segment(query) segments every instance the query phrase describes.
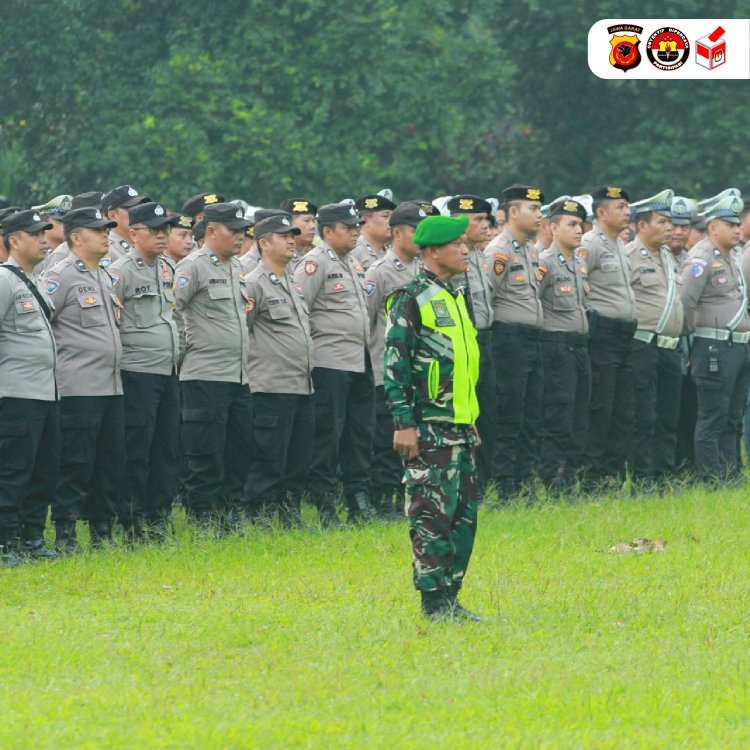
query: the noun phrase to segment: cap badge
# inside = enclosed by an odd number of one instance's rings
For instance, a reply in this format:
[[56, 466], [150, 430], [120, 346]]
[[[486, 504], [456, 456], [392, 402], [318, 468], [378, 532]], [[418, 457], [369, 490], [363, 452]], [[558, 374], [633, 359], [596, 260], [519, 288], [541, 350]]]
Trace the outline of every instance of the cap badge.
[[469, 211], [474, 208], [474, 203], [473, 199], [459, 199], [459, 210]]
[[218, 201], [218, 196], [215, 194], [209, 194], [205, 196], [204, 197], [204, 204], [207, 205], [211, 204], [219, 202]]
[[354, 207], [350, 207], [349, 210], [350, 215], [355, 216], [356, 216], [356, 211]]
[[304, 213], [309, 211], [309, 205], [307, 201], [293, 201], [293, 205], [292, 208], [293, 212]]
[[426, 217], [427, 215], [424, 210], [420, 208], [418, 211], [418, 215], [422, 218]]
[[33, 216], [33, 220], [36, 221], [41, 221], [40, 216], [38, 213], [34, 213]]
[[569, 212], [577, 212], [579, 204], [574, 201], [566, 201], [563, 206], [563, 210]]
[[526, 198], [533, 201], [540, 200], [541, 190], [529, 188], [526, 193]]
[[742, 206], [740, 202], [736, 197], [732, 202], [730, 206], [730, 209], [734, 212], [738, 213], [742, 210]]
[[242, 219], [244, 214], [241, 208], [238, 208], [235, 214], [236, 218], [238, 219]]
[[162, 216], [164, 213], [164, 209], [161, 205], [157, 205], [154, 209], [154, 214], [158, 216]]
[[282, 218], [282, 222], [281, 223], [286, 226], [290, 226], [290, 223], [288, 219], [284, 218]]
[[678, 214], [682, 214], [687, 213], [687, 209], [686, 205], [683, 200], [680, 199], [672, 204], [672, 212]]
[[377, 208], [378, 204], [378, 199], [376, 198], [367, 198], [365, 201], [365, 208], [368, 209], [372, 209]]
[[97, 209], [95, 212], [95, 218], [98, 219], [102, 219], [102, 215], [100, 210]]
[[129, 186], [128, 185], [127, 192], [130, 197], [134, 197], [138, 196], [138, 192], [133, 187]]
[[181, 227], [190, 228], [191, 226], [191, 221], [190, 217], [185, 215], [181, 215], [179, 219], [179, 224]]
[[608, 198], [614, 199], [618, 199], [622, 197], [621, 195], [622, 189], [618, 187], [608, 186], [606, 194]]

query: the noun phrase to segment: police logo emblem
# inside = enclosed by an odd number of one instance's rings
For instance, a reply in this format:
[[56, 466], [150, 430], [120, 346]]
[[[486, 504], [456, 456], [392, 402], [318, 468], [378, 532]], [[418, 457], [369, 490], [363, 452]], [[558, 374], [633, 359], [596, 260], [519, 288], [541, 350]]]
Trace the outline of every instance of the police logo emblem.
[[640, 40], [638, 36], [644, 30], [640, 26], [628, 24], [619, 24], [608, 28], [608, 33], [613, 35], [610, 41], [611, 48], [609, 56], [609, 61], [612, 66], [626, 72], [637, 67], [641, 61], [641, 55], [639, 49]]
[[377, 286], [376, 281], [372, 280], [367, 280], [365, 283], [364, 288], [366, 295], [369, 297], [373, 295], [375, 291]]
[[176, 289], [182, 289], [186, 287], [190, 284], [192, 275], [184, 272], [182, 272], [177, 275], [176, 280]]
[[160, 216], [164, 215], [164, 209], [161, 205], [157, 205], [154, 209], [154, 214], [158, 216]]
[[95, 218], [98, 219], [102, 219], [102, 215], [100, 210], [97, 209], [95, 212]]
[[244, 215], [242, 209], [240, 208], [239, 207], [235, 213], [236, 218], [238, 219], [242, 219]]
[[127, 192], [130, 197], [134, 197], [138, 196], [138, 192], [131, 186], [127, 186]]
[[286, 226], [290, 226], [290, 223], [288, 219], [284, 218], [282, 220], [282, 224]]
[[47, 279], [46, 286], [46, 290], [48, 295], [52, 295], [60, 288], [60, 284], [57, 280], [51, 279]]
[[318, 263], [314, 261], [306, 261], [304, 265], [304, 271], [306, 275], [311, 276], [315, 274], [318, 268]]
[[112, 263], [112, 258], [110, 257], [103, 257], [99, 262], [99, 266], [105, 270], [109, 268], [109, 267]]
[[377, 208], [378, 204], [378, 199], [376, 198], [369, 198], [365, 200], [365, 208], [368, 209], [373, 209]]
[[307, 201], [293, 201], [292, 211], [298, 213], [305, 213], [309, 212], [309, 205]]
[[684, 33], [675, 28], [669, 27], [663, 27], [655, 31], [649, 38], [646, 45], [647, 55], [651, 64], [658, 69], [664, 71], [676, 70], [683, 66], [689, 57], [690, 44]]
[[357, 213], [354, 207], [350, 207], [349, 212], [352, 216], [356, 216], [356, 212]]
[[33, 218], [34, 221], [41, 221], [40, 215], [38, 213], [34, 213], [32, 218]]
[[426, 217], [427, 215], [423, 209], [421, 207], [418, 211], [418, 215], [422, 218]]

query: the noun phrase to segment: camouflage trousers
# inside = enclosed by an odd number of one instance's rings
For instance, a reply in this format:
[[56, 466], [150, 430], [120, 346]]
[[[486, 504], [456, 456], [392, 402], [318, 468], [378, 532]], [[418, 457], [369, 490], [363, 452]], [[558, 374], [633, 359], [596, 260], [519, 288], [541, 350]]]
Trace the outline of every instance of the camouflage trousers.
[[410, 535], [412, 544], [414, 584], [417, 590], [425, 592], [461, 587], [471, 556], [476, 532], [478, 508], [474, 448], [468, 444], [420, 449], [419, 457], [407, 463], [404, 481], [406, 488], [406, 512], [410, 522]]

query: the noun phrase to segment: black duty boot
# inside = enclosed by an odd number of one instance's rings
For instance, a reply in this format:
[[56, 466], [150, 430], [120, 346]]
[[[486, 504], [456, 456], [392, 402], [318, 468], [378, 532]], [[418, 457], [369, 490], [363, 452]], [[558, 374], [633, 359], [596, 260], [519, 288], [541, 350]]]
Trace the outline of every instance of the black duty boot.
[[458, 601], [458, 595], [461, 588], [454, 583], [447, 591], [446, 596], [451, 618], [456, 621], [461, 622], [481, 622], [483, 618], [467, 609], [462, 606]]
[[343, 529], [344, 525], [339, 519], [338, 513], [336, 513], [336, 496], [332, 493], [326, 493], [315, 498], [315, 505], [317, 508], [321, 526], [330, 529]]
[[56, 535], [56, 540], [55, 544], [57, 551], [63, 555], [69, 555], [76, 554], [80, 549], [76, 535], [76, 527], [74, 521], [63, 521], [55, 523]]
[[112, 542], [112, 526], [110, 522], [104, 521], [98, 521], [96, 522], [89, 522], [90, 529], [91, 543], [92, 548], [97, 549], [110, 545]]
[[428, 619], [434, 621], [452, 620], [450, 603], [444, 591], [438, 590], [436, 591], [421, 592], [421, 606], [422, 614]]
[[57, 552], [48, 548], [44, 539], [41, 535], [37, 537], [27, 538], [22, 542], [21, 549], [23, 555], [32, 560], [43, 560], [52, 561], [60, 558], [60, 554]]
[[361, 491], [347, 496], [346, 499], [349, 512], [348, 519], [349, 522], [367, 522], [373, 520], [377, 515], [376, 510], [371, 503], [367, 492]]
[[0, 536], [0, 567], [5, 567], [9, 568], [16, 567], [24, 563], [25, 559], [22, 553], [20, 539], [10, 532]]
[[305, 526], [301, 518], [301, 502], [300, 498], [288, 492], [280, 507], [280, 521], [283, 526], [294, 529], [304, 529]]

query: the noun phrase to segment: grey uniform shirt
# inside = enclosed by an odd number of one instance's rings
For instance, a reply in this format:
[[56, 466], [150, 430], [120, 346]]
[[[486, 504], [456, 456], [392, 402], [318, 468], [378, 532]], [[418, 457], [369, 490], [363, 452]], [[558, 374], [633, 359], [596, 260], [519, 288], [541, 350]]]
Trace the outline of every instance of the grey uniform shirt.
[[307, 306], [297, 283], [289, 272], [279, 276], [262, 262], [245, 277], [247, 321], [250, 342], [249, 375], [251, 391], [256, 392], [307, 395], [312, 393], [313, 343]]
[[70, 254], [69, 247], [67, 241], [60, 244], [48, 254], [45, 260], [36, 267], [35, 271], [38, 275], [42, 275], [47, 271], [51, 269]]
[[351, 252], [340, 258], [328, 245], [322, 244], [309, 252], [295, 269], [294, 278], [299, 283], [310, 313], [310, 323], [314, 346], [314, 366], [353, 372], [364, 372], [366, 351], [369, 337], [369, 320], [364, 289], [364, 271], [360, 263], [351, 257]]
[[122, 395], [120, 372], [122, 351], [119, 330], [121, 315], [121, 304], [114, 290], [113, 281], [107, 271], [100, 267], [91, 272], [79, 257], [71, 254], [45, 274], [48, 293], [53, 305], [52, 328], [58, 349], [58, 383], [60, 396], [103, 396]]
[[386, 246], [383, 251], [377, 251], [369, 243], [364, 234], [360, 234], [355, 247], [351, 254], [352, 258], [358, 262], [365, 271], [375, 262], [384, 258], [390, 246]]
[[[10, 271], [0, 266], [0, 398], [15, 398], [54, 401], [57, 397], [55, 378], [56, 358], [56, 347], [51, 327], [40, 305], [25, 283]], [[45, 290], [45, 283], [39, 284], [33, 273], [29, 278], [51, 309], [52, 304]], [[12, 254], [6, 264], [19, 267]]]
[[224, 263], [205, 243], [203, 248], [190, 254], [176, 266], [173, 286], [175, 302], [174, 312], [180, 339], [179, 368], [180, 381], [203, 380], [246, 384], [249, 349], [249, 340], [245, 316], [246, 301], [242, 270], [238, 259], [234, 256]]
[[382, 259], [372, 264], [365, 273], [365, 290], [370, 326], [370, 350], [375, 386], [381, 386], [384, 382], [384, 343], [387, 317], [385, 311], [385, 305], [388, 298], [394, 291], [407, 285], [418, 272], [421, 267], [419, 256], [408, 264], [403, 263], [390, 249]]
[[154, 265], [148, 265], [135, 248], [131, 252], [113, 264], [109, 270], [115, 282], [115, 290], [123, 306], [120, 334], [123, 348], [122, 369], [135, 372], [169, 375], [176, 371], [179, 343], [178, 335], [172, 312], [174, 300], [173, 288], [173, 267], [161, 256]]
[[514, 239], [507, 228], [485, 248], [484, 255], [490, 269], [488, 277], [492, 291], [491, 299], [494, 322], [518, 323], [542, 328], [543, 323], [543, 312], [539, 294], [539, 284], [541, 279], [538, 254], [533, 244], [528, 241], [522, 245]]
[[553, 245], [540, 255], [540, 270], [542, 277], [539, 287], [544, 317], [543, 326], [546, 331], [588, 334], [588, 320], [585, 312], [586, 302], [590, 289], [587, 276], [587, 269], [585, 261], [578, 251], [574, 252], [572, 258], [568, 259]]
[[[731, 253], [725, 257], [707, 238], [697, 243], [691, 250], [682, 272], [682, 296], [686, 329], [691, 332], [697, 327], [725, 329], [738, 318], [739, 322], [732, 329], [738, 332], [750, 331], [750, 320], [743, 297], [746, 290], [745, 280], [736, 259]], [[744, 310], [742, 316], [739, 315], [740, 309]]]
[[456, 276], [451, 283], [452, 288], [457, 291], [465, 291], [468, 283], [468, 288], [470, 295], [471, 308], [475, 325], [478, 330], [489, 329], [493, 321], [492, 299], [492, 287], [489, 277], [490, 265], [482, 250], [475, 248], [469, 251], [469, 266], [466, 273]]
[[239, 257], [239, 259], [243, 274], [247, 275], [254, 269], [257, 267], [260, 262], [260, 253], [256, 244], [250, 251]]
[[128, 254], [132, 249], [132, 245], [114, 230], [110, 230], [108, 238], [108, 252], [103, 261], [104, 268], [110, 267], [105, 263], [108, 257], [110, 265]]
[[[626, 246], [625, 250], [629, 265], [631, 277], [631, 283], [635, 298], [638, 329], [654, 332], [670, 337], [679, 337], [683, 331], [684, 317], [680, 290], [681, 282], [673, 257], [668, 248], [662, 246], [656, 254], [651, 253], [643, 244], [640, 239], [637, 238]], [[660, 329], [659, 324], [666, 314]]]
[[635, 297], [630, 284], [630, 271], [623, 244], [619, 237], [613, 240], [595, 224], [593, 229], [584, 235], [582, 240], [583, 256], [587, 264], [589, 281], [591, 289], [587, 305], [603, 316], [615, 319], [630, 321], [635, 320]]

